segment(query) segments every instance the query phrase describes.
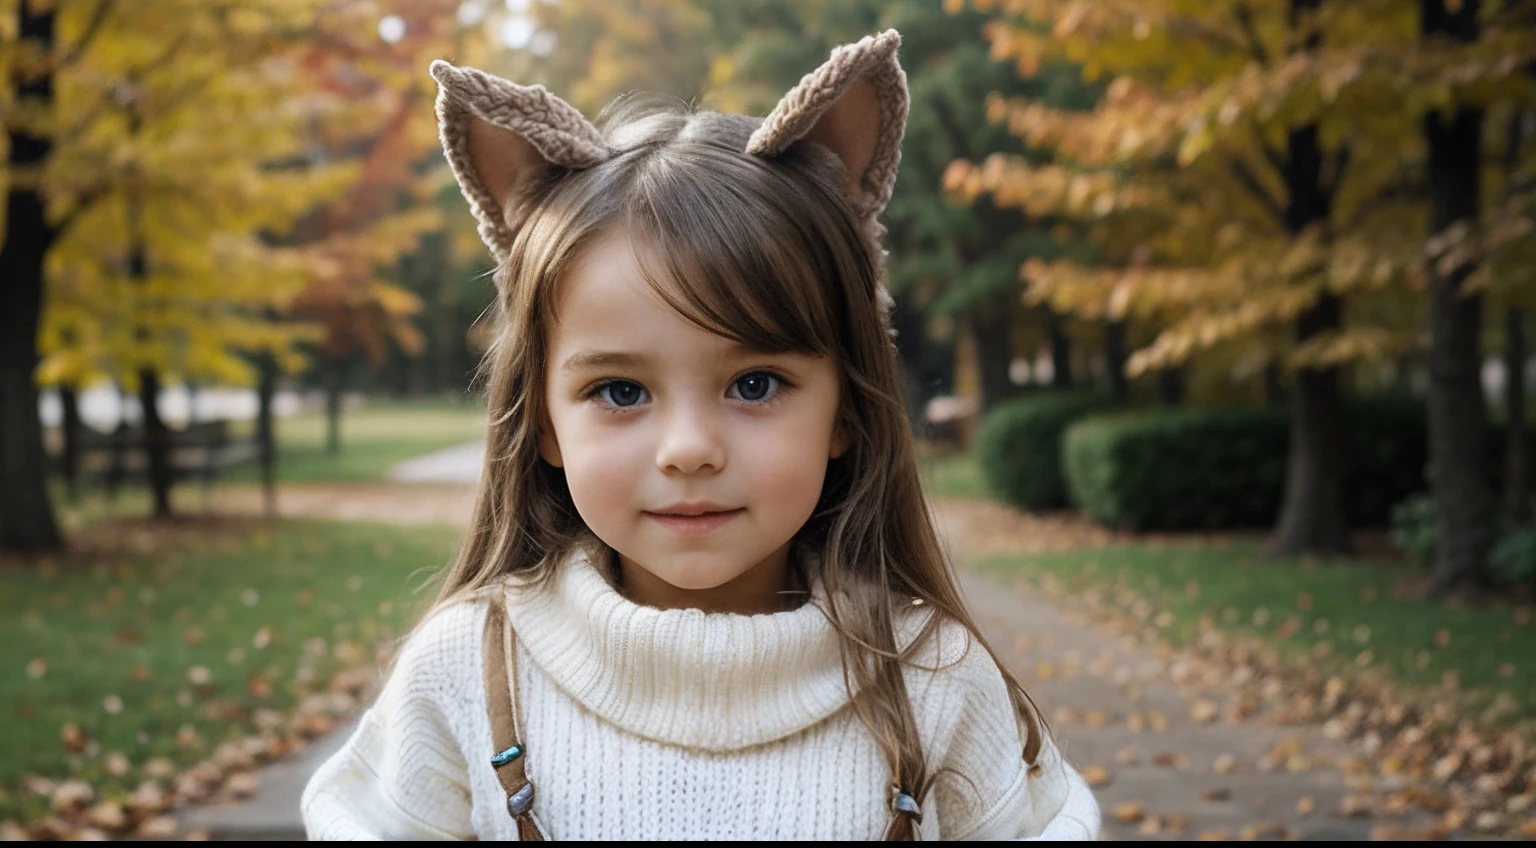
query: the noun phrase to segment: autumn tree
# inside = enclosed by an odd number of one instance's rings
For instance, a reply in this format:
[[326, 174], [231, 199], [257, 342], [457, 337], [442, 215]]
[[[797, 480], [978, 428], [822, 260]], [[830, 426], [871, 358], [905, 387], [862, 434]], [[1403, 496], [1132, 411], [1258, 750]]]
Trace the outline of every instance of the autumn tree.
[[45, 173], [55, 146], [53, 113], [59, 74], [76, 65], [94, 40], [109, 2], [61, 4], [12, 0], [0, 8], [0, 46], [6, 79], [2, 95], [7, 144], [5, 177], [7, 197], [4, 242], [0, 250], [0, 550], [37, 551], [59, 547], [61, 539], [46, 489], [47, 471], [34, 373], [39, 361], [36, 344], [43, 303], [44, 261], [50, 249], [89, 197], [45, 189]]
[[976, 4], [1002, 12], [988, 32], [995, 54], [1014, 59], [1021, 74], [1034, 75], [1051, 61], [1072, 61], [1105, 84], [1105, 96], [1091, 114], [1071, 114], [1034, 101], [992, 98], [991, 111], [1031, 145], [1055, 149], [1059, 160], [1044, 166], [1002, 157], [950, 173], [950, 185], [964, 196], [989, 191], [998, 201], [1036, 212], [1074, 214], [1092, 223], [1104, 249], [1103, 263], [1035, 262], [1027, 267], [1031, 297], [1091, 316], [1141, 315], [1162, 325], [1156, 340], [1130, 357], [1129, 369], [1137, 374], [1220, 352], [1256, 372], [1273, 361], [1293, 372], [1291, 452], [1283, 507], [1270, 548], [1278, 552], [1339, 552], [1351, 548], [1343, 503], [1344, 467], [1339, 368], [1346, 363], [1390, 355], [1412, 342], [1404, 328], [1371, 320], [1385, 313], [1372, 299], [1399, 295], [1417, 250], [1401, 224], [1412, 208], [1398, 199], [1415, 179], [1401, 164], [1415, 159], [1410, 115], [1382, 107], [1380, 98], [1396, 89], [1392, 69], [1370, 61], [1377, 51], [1414, 43], [1413, 18], [1400, 4], [1314, 0], [1225, 0], [1211, 3], [1050, 0]]

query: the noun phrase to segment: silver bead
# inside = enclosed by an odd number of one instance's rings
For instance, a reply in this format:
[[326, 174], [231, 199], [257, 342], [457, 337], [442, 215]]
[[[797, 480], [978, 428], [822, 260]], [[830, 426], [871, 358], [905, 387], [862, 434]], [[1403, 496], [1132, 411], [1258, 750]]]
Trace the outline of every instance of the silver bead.
[[910, 795], [904, 792], [896, 792], [893, 804], [894, 807], [897, 811], [914, 815], [920, 815], [920, 807], [917, 801]]
[[519, 817], [527, 813], [531, 807], [534, 799], [534, 786], [530, 781], [508, 797], [507, 805], [510, 814], [514, 817]]

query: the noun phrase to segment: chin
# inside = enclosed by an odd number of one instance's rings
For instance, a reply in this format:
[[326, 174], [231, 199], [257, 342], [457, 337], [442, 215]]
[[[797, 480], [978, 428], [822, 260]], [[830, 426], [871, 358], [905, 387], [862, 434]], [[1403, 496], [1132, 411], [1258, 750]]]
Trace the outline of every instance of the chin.
[[693, 591], [701, 591], [715, 589], [730, 582], [744, 573], [745, 569], [718, 562], [682, 563], [675, 562], [668, 568], [663, 570], [649, 569], [652, 574], [678, 589]]

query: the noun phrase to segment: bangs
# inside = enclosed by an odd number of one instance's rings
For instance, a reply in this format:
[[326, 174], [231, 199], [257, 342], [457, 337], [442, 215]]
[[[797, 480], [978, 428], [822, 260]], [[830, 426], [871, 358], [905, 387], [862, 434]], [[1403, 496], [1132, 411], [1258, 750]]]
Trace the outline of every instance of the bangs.
[[853, 271], [836, 256], [826, 235], [846, 218], [826, 196], [770, 163], [751, 161], [738, 152], [695, 142], [653, 152], [636, 175], [626, 206], [640, 269], [652, 291], [680, 316], [705, 330], [763, 352], [834, 355], [845, 318], [838, 277]]

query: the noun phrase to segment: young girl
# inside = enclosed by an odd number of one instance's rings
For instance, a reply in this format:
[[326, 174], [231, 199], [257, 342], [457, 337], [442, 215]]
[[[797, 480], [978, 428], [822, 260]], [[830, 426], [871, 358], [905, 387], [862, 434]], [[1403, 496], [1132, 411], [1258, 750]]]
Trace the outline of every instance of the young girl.
[[900, 395], [876, 219], [892, 193], [907, 110], [906, 79], [895, 58], [900, 36], [891, 31], [843, 47], [785, 96], [768, 118], [619, 108], [600, 130], [540, 86], [527, 87], [436, 61], [442, 139], [450, 162], [496, 260], [501, 326], [487, 361], [490, 379], [488, 453], [470, 533], [433, 609], [402, 648], [385, 688], [348, 743], [313, 776], [301, 804], [310, 838], [647, 839], [1096, 838], [1100, 814], [1086, 784], [1063, 759], [1021, 686], [999, 664], [968, 614], [925, 507]]

